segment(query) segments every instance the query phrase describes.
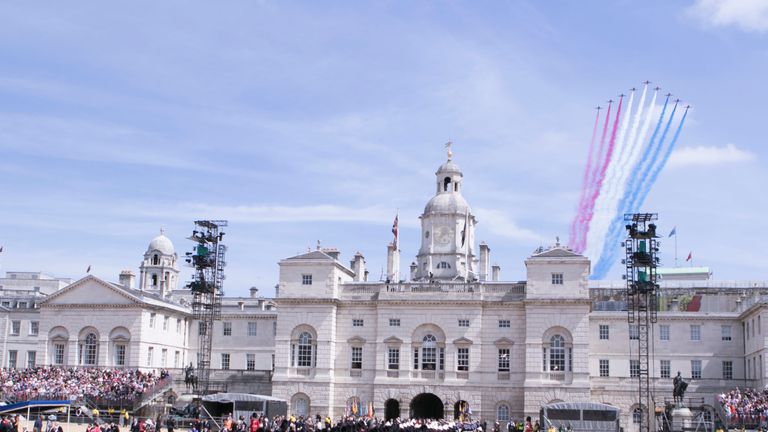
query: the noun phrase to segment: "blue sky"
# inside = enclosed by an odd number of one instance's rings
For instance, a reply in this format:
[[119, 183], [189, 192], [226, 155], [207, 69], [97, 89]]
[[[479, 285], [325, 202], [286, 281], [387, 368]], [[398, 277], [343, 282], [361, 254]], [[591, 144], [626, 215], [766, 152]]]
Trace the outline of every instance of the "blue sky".
[[[38, 270], [78, 279], [91, 264], [94, 274], [113, 281], [124, 267], [136, 271], [148, 242], [163, 226], [181, 255], [192, 246], [187, 237], [196, 218], [230, 219], [226, 292], [244, 296], [251, 285], [270, 296], [278, 277], [277, 261], [317, 244], [339, 248], [347, 261], [357, 250], [365, 254], [373, 280], [381, 276], [394, 213], [400, 208], [402, 264], [412, 261], [418, 249], [418, 216], [433, 192], [434, 171], [444, 159], [443, 143], [453, 140], [455, 159], [465, 173], [465, 195], [480, 221], [477, 238], [488, 242], [505, 279], [524, 279], [524, 259], [538, 246], [566, 238], [578, 199], [596, 105], [648, 78], [694, 106], [674, 156], [656, 184], [644, 207], [660, 214], [662, 231], [677, 225], [679, 256], [693, 251], [696, 265], [710, 265], [717, 279], [766, 279], [761, 247], [768, 240], [763, 217], [768, 212], [765, 133], [768, 57], [768, 8], [759, 1], [545, 2], [180, 2], [5, 2], [0, 5], [0, 235], [2, 270]], [[662, 243], [664, 262], [673, 262], [672, 241]]]

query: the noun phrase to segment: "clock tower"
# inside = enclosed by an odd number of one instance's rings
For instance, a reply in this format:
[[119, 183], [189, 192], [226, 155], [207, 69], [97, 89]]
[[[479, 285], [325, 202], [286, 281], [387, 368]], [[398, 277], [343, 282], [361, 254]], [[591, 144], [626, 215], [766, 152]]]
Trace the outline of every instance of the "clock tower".
[[463, 175], [459, 167], [452, 160], [452, 151], [448, 143], [448, 160], [439, 167], [436, 173], [436, 194], [427, 204], [420, 218], [422, 227], [421, 246], [417, 257], [416, 280], [456, 280], [469, 281], [478, 279], [474, 266], [475, 257], [473, 244], [475, 226], [477, 222], [461, 192]]

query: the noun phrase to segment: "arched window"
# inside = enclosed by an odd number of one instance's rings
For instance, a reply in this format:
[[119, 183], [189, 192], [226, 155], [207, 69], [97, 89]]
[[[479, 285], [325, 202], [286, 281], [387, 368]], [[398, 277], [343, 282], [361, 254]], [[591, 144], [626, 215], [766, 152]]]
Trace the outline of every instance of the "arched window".
[[553, 335], [550, 340], [550, 348], [549, 361], [550, 371], [565, 371], [565, 366], [566, 362], [565, 355], [565, 339], [560, 335]]
[[448, 189], [451, 182], [451, 181], [450, 177], [446, 177], [444, 178], [443, 187], [443, 191], [447, 191], [450, 189]]
[[302, 367], [313, 367], [315, 364], [315, 344], [312, 335], [308, 332], [302, 332], [299, 336], [297, 341], [292, 350], [295, 354], [291, 358], [295, 357], [295, 361], [291, 361], [295, 366]]
[[437, 268], [442, 269], [450, 269], [451, 267], [451, 265], [447, 262], [443, 261], [439, 263], [438, 264]]
[[88, 333], [80, 345], [80, 359], [82, 365], [91, 366], [96, 366], [98, 358], [98, 341], [97, 336], [93, 333]]
[[643, 409], [640, 407], [635, 407], [632, 413], [632, 420], [634, 424], [640, 424], [642, 420], [643, 414]]
[[509, 405], [503, 403], [497, 406], [497, 421], [501, 422], [505, 422], [509, 421]]
[[558, 332], [552, 335], [548, 340], [544, 338], [543, 351], [543, 370], [551, 372], [572, 372], [572, 349], [568, 339]]
[[295, 396], [293, 403], [293, 414], [298, 417], [300, 416], [307, 417], [309, 413], [309, 402], [308, 398], [302, 395], [303, 396]]
[[154, 256], [153, 254], [152, 264], [155, 265], [159, 265], [160, 261], [159, 257], [156, 253]]
[[153, 286], [157, 286], [158, 284], [158, 276], [155, 274], [154, 273], [151, 277], [151, 285]]

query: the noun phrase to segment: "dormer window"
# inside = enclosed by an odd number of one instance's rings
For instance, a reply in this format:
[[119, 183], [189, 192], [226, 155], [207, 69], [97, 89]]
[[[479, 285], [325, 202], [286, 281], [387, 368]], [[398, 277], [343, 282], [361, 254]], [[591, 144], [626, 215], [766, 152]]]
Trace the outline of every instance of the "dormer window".
[[451, 265], [447, 262], [443, 261], [439, 263], [438, 262], [437, 268], [440, 269], [450, 269], [451, 267]]
[[152, 262], [153, 265], [158, 265], [160, 264], [160, 260], [158, 255], [156, 253], [153, 257]]

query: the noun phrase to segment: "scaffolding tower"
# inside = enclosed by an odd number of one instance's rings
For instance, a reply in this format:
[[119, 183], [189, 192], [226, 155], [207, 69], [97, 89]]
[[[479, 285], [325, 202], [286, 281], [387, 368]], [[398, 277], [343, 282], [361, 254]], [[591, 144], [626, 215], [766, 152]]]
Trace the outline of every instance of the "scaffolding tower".
[[[646, 432], [653, 430], [651, 423], [654, 419], [655, 406], [650, 386], [651, 326], [657, 322], [657, 291], [659, 287], [657, 279], [658, 253], [658, 245], [655, 222], [659, 216], [654, 213], [624, 214], [626, 224], [627, 236], [622, 245], [625, 250], [625, 258], [621, 261], [625, 266], [624, 280], [626, 280], [628, 321], [630, 327], [635, 325], [637, 329], [637, 347], [634, 370], [629, 372], [638, 377], [639, 403], [643, 414], [639, 426], [639, 431]], [[630, 340], [634, 336], [630, 329]]]
[[226, 245], [221, 244], [224, 234], [221, 228], [227, 226], [227, 221], [219, 220], [200, 220], [195, 222], [195, 227], [192, 236], [188, 238], [196, 243], [192, 252], [186, 252], [186, 260], [195, 270], [191, 281], [187, 286], [192, 294], [192, 310], [195, 318], [199, 323], [199, 340], [195, 391], [201, 396], [210, 393], [210, 378], [211, 354], [214, 322], [220, 319], [223, 293], [222, 284], [225, 277], [224, 273]]

